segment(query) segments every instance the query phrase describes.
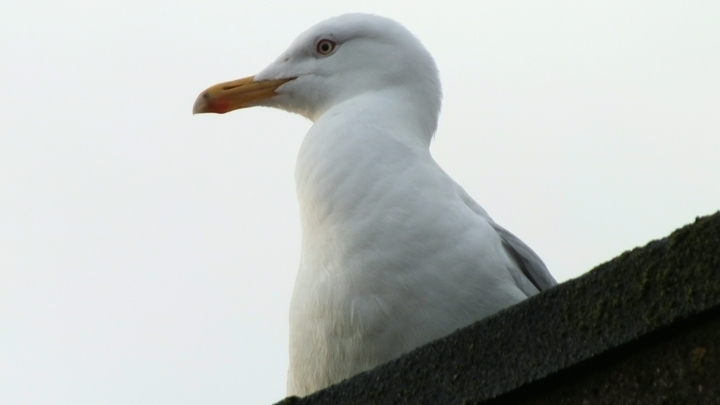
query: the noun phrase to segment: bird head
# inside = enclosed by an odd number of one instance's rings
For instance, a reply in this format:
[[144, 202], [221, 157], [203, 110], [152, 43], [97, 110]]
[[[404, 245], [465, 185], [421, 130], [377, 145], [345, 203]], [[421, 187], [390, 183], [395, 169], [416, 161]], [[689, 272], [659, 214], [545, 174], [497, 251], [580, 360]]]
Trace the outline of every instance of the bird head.
[[256, 106], [265, 106], [277, 108], [302, 115], [313, 121], [334, 105], [366, 93], [395, 89], [406, 93], [408, 100], [421, 100], [437, 116], [440, 107], [441, 95], [439, 76], [433, 58], [416, 37], [400, 24], [390, 19], [370, 14], [346, 14], [323, 21], [304, 32], [272, 63], [256, 75], [212, 86], [201, 93], [194, 104], [193, 113], [224, 113], [238, 109]]

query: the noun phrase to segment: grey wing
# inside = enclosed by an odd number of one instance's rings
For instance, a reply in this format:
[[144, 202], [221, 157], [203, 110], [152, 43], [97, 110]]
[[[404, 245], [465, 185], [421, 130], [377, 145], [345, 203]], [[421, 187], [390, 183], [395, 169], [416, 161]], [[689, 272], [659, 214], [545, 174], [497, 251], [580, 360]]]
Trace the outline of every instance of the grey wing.
[[538, 255], [528, 246], [513, 234], [491, 220], [491, 224], [501, 238], [503, 246], [508, 254], [515, 262], [525, 279], [531, 283], [534, 289], [529, 288], [525, 280], [519, 279], [520, 274], [512, 274], [519, 288], [529, 296], [533, 295], [538, 291], [542, 291], [550, 288], [558, 284]]
[[536, 294], [540, 291], [546, 290], [558, 284], [557, 283], [539, 256], [528, 246], [513, 234], [493, 221], [484, 209], [471, 198], [464, 189], [455, 183], [455, 188], [458, 195], [467, 206], [474, 212], [488, 221], [501, 238], [503, 247], [518, 268], [508, 268], [518, 288], [529, 297]]

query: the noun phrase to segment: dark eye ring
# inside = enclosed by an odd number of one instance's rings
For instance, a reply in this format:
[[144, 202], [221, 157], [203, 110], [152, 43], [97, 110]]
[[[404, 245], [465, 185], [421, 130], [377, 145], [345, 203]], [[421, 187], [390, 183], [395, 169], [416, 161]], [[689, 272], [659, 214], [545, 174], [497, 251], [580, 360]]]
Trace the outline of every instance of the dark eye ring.
[[326, 56], [332, 53], [335, 49], [337, 45], [337, 43], [331, 40], [327, 39], [323, 39], [317, 42], [316, 49], [317, 53], [321, 55]]

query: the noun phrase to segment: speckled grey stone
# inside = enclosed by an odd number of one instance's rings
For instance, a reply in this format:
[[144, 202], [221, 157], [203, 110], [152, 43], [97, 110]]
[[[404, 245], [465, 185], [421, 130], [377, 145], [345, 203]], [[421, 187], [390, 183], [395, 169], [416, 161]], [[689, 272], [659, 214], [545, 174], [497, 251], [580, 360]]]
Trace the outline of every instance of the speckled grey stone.
[[[583, 275], [390, 362], [304, 398], [286, 398], [281, 404], [315, 405], [328, 404], [465, 404], [494, 403], [571, 404], [700, 403], [697, 398], [717, 398], [707, 395], [718, 392], [720, 377], [716, 371], [695, 375], [690, 372], [699, 357], [709, 370], [717, 370], [718, 346], [707, 343], [720, 326], [720, 212], [677, 230], [667, 237], [623, 254]], [[687, 365], [675, 367], [679, 372], [666, 373], [658, 365], [673, 361]], [[656, 379], [642, 364], [660, 369]], [[623, 385], [610, 381], [636, 381]], [[633, 385], [636, 395], [631, 395]]]

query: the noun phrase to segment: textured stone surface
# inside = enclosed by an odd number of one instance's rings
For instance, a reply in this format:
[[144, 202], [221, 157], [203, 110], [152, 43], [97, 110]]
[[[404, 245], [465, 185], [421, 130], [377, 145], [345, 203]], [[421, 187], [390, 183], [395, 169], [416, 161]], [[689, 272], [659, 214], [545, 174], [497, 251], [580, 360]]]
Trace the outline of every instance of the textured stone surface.
[[714, 311], [697, 319], [676, 324], [669, 328], [665, 328], [625, 346], [605, 353], [597, 358], [569, 368], [548, 379], [532, 384], [482, 404], [545, 405], [642, 405], [662, 404], [715, 405], [720, 403], [720, 311]]
[[[282, 403], [305, 404], [450, 404], [501, 403], [510, 397], [516, 402], [529, 392], [559, 395], [558, 381], [568, 385], [570, 377], [588, 376], [611, 364], [620, 364], [612, 357], [614, 352], [639, 353], [644, 341], [662, 342], [665, 335], [669, 338], [695, 318], [713, 321], [711, 316], [720, 306], [720, 213], [702, 218], [662, 239], [625, 253], [583, 275], [437, 341], [422, 347], [396, 360], [304, 398], [288, 398]], [[568, 403], [581, 403], [599, 399], [585, 394], [604, 389], [602, 385], [587, 385], [589, 390]], [[701, 357], [717, 359], [716, 348], [708, 347]], [[647, 370], [636, 381], [663, 384], [662, 379], [642, 379], [643, 375], [652, 376]], [[611, 403], [672, 403], [658, 399], [647, 402], [606, 402]], [[629, 386], [619, 385], [614, 388], [620, 393]], [[677, 359], [687, 355], [678, 350]], [[717, 386], [706, 389], [717, 393]], [[596, 362], [601, 358], [607, 358], [602, 364]]]

